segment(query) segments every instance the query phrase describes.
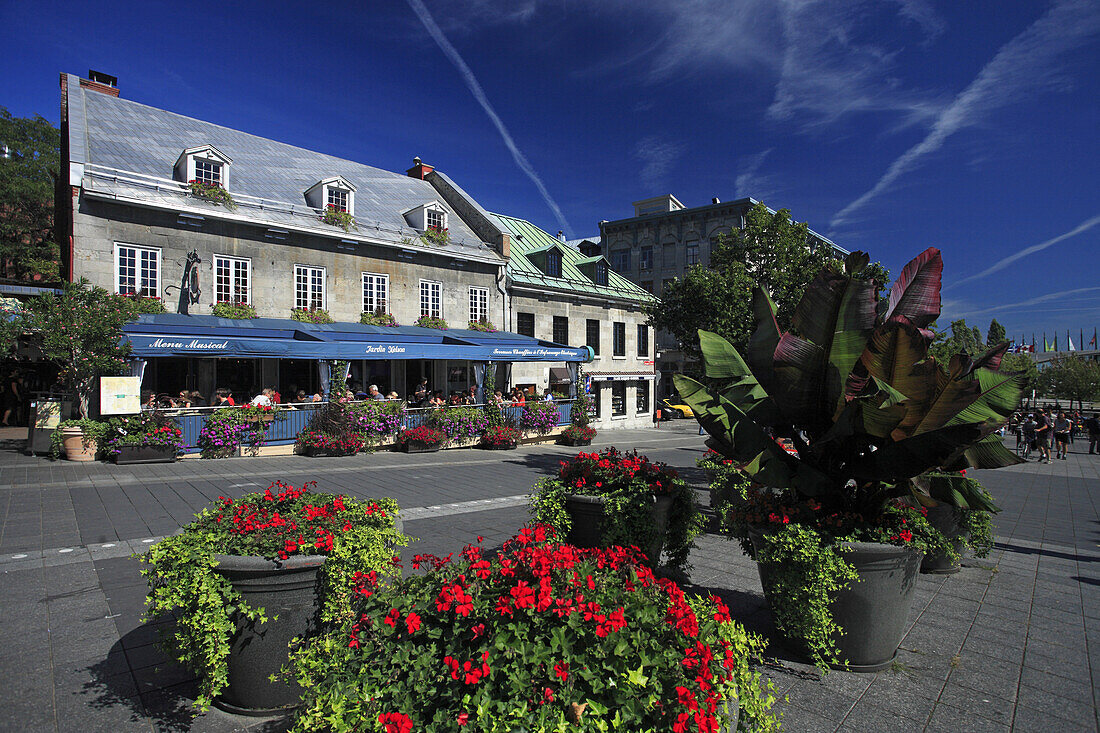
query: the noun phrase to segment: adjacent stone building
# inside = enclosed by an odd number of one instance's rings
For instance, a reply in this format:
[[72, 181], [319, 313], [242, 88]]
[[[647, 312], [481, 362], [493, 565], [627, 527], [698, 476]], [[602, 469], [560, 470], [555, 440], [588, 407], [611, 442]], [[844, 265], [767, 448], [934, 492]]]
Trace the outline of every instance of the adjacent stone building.
[[[659, 295], [666, 284], [696, 265], [707, 266], [713, 248], [720, 237], [745, 226], [746, 214], [760, 202], [749, 197], [722, 203], [717, 197], [708, 205], [687, 208], [672, 194], [634, 202], [634, 216], [612, 221], [601, 221], [599, 241], [581, 240], [579, 246], [596, 247], [607, 258], [612, 269], [630, 280], [647, 292]], [[673, 393], [671, 374], [683, 372], [684, 356], [669, 334], [659, 333], [657, 337], [657, 368], [660, 375], [659, 396], [664, 397]], [[809, 230], [807, 247], [828, 247], [840, 255], [848, 253], [823, 235]]]
[[[511, 240], [507, 269], [510, 319], [508, 329], [517, 333], [577, 347], [583, 345], [593, 352], [593, 360], [584, 367], [597, 416], [596, 425], [610, 427], [639, 427], [652, 425], [654, 377], [654, 343], [644, 310], [655, 298], [613, 270], [598, 251], [587, 254], [560, 236], [556, 237], [523, 219], [493, 213], [493, 219]], [[570, 375], [564, 364], [516, 363], [512, 368], [511, 383], [542, 394], [548, 389], [568, 394]]]

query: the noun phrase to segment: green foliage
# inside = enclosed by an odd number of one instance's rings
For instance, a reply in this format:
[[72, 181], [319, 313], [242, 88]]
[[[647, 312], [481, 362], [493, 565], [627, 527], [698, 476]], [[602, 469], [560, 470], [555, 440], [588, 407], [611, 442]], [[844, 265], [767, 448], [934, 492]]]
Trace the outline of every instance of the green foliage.
[[154, 297], [137, 294], [119, 296], [128, 299], [132, 305], [132, 310], [135, 315], [146, 314], [162, 314], [167, 312], [164, 302], [158, 297]]
[[[337, 627], [292, 656], [305, 703], [293, 729], [298, 732], [380, 730], [386, 721], [395, 729], [435, 731], [461, 730], [476, 733], [624, 732], [671, 730], [682, 714], [696, 728], [714, 730], [727, 718], [719, 703], [737, 693], [742, 708], [742, 730], [774, 731], [779, 726], [770, 708], [775, 703], [774, 687], [751, 668], [764, 652], [764, 642], [731, 620], [726, 606], [718, 599], [689, 597], [673, 583], [661, 582], [629, 552], [620, 549], [582, 550], [559, 544], [543, 527], [526, 528], [492, 556], [468, 545], [457, 561], [417, 555], [412, 565], [428, 569], [385, 588], [363, 583], [352, 626]], [[708, 679], [708, 689], [701, 691], [696, 676]]]
[[98, 450], [102, 448], [104, 438], [107, 432], [107, 424], [94, 419], [80, 418], [81, 419], [62, 420], [52, 434], [50, 446], [49, 457], [54, 460], [59, 458], [63, 449], [64, 434], [64, 428], [79, 428], [82, 432], [82, 447], [87, 450], [94, 445]]
[[192, 179], [188, 184], [191, 194], [196, 197], [209, 201], [221, 204], [231, 210], [236, 209], [237, 206], [232, 196], [225, 188], [218, 184], [214, 183], [208, 183]]
[[350, 362], [341, 360], [332, 361], [331, 370], [330, 393], [340, 398], [344, 397], [348, 390], [346, 378], [349, 372]]
[[467, 329], [480, 332], [495, 332], [498, 330], [493, 323], [486, 321], [476, 321], [472, 320], [468, 322]]
[[574, 384], [576, 396], [573, 403], [570, 414], [570, 425], [577, 428], [586, 428], [591, 421], [592, 400], [590, 395], [585, 389], [585, 380], [582, 365], [578, 364], [576, 380]]
[[1040, 373], [1033, 358], [1027, 353], [1007, 353], [1003, 356], [1000, 369], [1006, 373], [1018, 373], [1022, 379], [1022, 390], [1024, 395], [1030, 395], [1032, 390], [1039, 390], [1041, 386], [1039, 378]]
[[927, 352], [941, 364], [948, 364], [953, 356], [960, 354], [973, 358], [982, 353], [986, 348], [978, 328], [968, 326], [964, 318], [952, 322], [950, 328], [950, 336], [945, 332], [936, 332], [934, 341]]
[[245, 320], [254, 319], [258, 317], [255, 307], [249, 303], [224, 301], [215, 303], [211, 306], [213, 315], [217, 317], [238, 320]]
[[765, 588], [777, 628], [789, 637], [804, 645], [812, 661], [823, 671], [827, 671], [830, 664], [841, 664], [835, 639], [842, 631], [833, 618], [831, 604], [836, 595], [858, 579], [854, 568], [843, 559], [840, 546], [824, 542], [822, 537], [810, 526], [793, 524], [762, 536], [756, 558], [764, 570]]
[[[688, 556], [696, 538], [703, 532], [703, 519], [695, 502], [694, 490], [683, 481], [674, 470], [661, 463], [650, 463], [646, 457], [609, 448], [597, 453], [580, 453], [573, 459], [562, 464], [557, 477], [539, 481], [531, 495], [532, 515], [541, 524], [553, 527], [562, 537], [566, 536], [571, 528], [571, 520], [565, 508], [567, 495], [599, 496], [605, 498], [602, 545], [606, 547], [615, 546], [649, 548], [657, 536], [652, 512], [655, 496], [669, 496], [673, 499], [665, 532], [663, 549], [669, 569], [683, 574], [688, 568]], [[655, 568], [660, 558], [648, 558]]]
[[993, 318], [988, 329], [985, 343], [987, 348], [992, 347], [1006, 340], [1007, 333], [1005, 327], [999, 323], [996, 319]]
[[421, 241], [426, 244], [442, 246], [446, 245], [451, 241], [448, 228], [444, 228], [436, 226], [429, 226], [420, 237]]
[[1084, 359], [1077, 356], [1059, 356], [1052, 360], [1039, 374], [1038, 383], [1042, 395], [1062, 399], [1088, 401], [1100, 400], [1100, 362]]
[[360, 323], [366, 325], [386, 327], [395, 327], [399, 325], [395, 318], [391, 313], [383, 312], [363, 312], [360, 317]]
[[291, 310], [291, 320], [303, 322], [322, 324], [329, 324], [335, 322], [327, 310], [320, 308], [313, 308], [309, 309], [303, 308], [295, 308]]
[[748, 526], [738, 520], [737, 509], [743, 507], [749, 498], [752, 482], [733, 461], [712, 450], [708, 450], [697, 462], [697, 466], [706, 472], [711, 496], [711, 507], [718, 519], [720, 531], [738, 540], [744, 553], [752, 557], [753, 551], [748, 536]]
[[[148, 619], [175, 618], [175, 623], [166, 625], [162, 642], [166, 652], [196, 673], [199, 679], [199, 694], [195, 704], [204, 710], [227, 683], [227, 659], [237, 617], [266, 622], [270, 616], [265, 609], [247, 606], [223, 576], [217, 573], [215, 555], [254, 555], [283, 560], [291, 554], [328, 556], [320, 572], [321, 621], [332, 624], [350, 621], [352, 592], [360, 574], [371, 571], [388, 575], [395, 573], [390, 558], [409, 540], [393, 527], [398, 508], [392, 499], [361, 500], [309, 492], [310, 483], [298, 490], [276, 481], [266, 492], [249, 494], [234, 502], [224, 498], [202, 512], [180, 533], [161, 540], [140, 557], [149, 587], [146, 603]], [[299, 530], [308, 537], [328, 537], [332, 546], [318, 538], [318, 544], [299, 544], [286, 538], [298, 536]], [[257, 529], [246, 530], [239, 518], [250, 515]], [[294, 526], [272, 522], [271, 511]], [[305, 509], [322, 509], [320, 516]], [[278, 487], [283, 490], [273, 494], [271, 489]]]
[[447, 323], [443, 318], [439, 318], [423, 314], [415, 321], [414, 325], [421, 327], [442, 330], [447, 330]]
[[99, 442], [99, 449], [109, 454], [117, 454], [121, 445], [147, 446], [152, 445], [163, 446], [175, 448], [177, 454], [182, 453], [184, 448], [181, 431], [175, 419], [158, 410], [145, 410], [136, 415], [113, 417], [106, 421], [104, 433]]
[[136, 316], [135, 306], [129, 298], [114, 295], [99, 287], [90, 287], [83, 278], [79, 283], [64, 283], [60, 294], [47, 293], [30, 299], [25, 304], [19, 321], [23, 330], [35, 333], [44, 358], [58, 367], [60, 377], [67, 389], [77, 394], [81, 416], [87, 418], [98, 376], [122, 374], [126, 369], [125, 357], [129, 354], [129, 344], [122, 344], [122, 326]]
[[326, 207], [320, 218], [321, 221], [332, 226], [336, 226], [348, 232], [352, 229], [358, 229], [355, 219], [350, 212], [339, 209], [330, 203]]
[[957, 514], [961, 532], [966, 544], [970, 547], [975, 557], [986, 558], [993, 548], [992, 523], [991, 513], [983, 511], [952, 508]]
[[59, 278], [59, 250], [52, 231], [54, 223], [54, 179], [58, 175], [60, 154], [60, 133], [47, 120], [37, 115], [33, 118], [16, 118], [0, 105], [0, 139], [9, 149], [9, 156], [0, 160], [0, 276], [17, 280], [33, 281], [37, 275], [52, 282]]
[[255, 454], [260, 446], [264, 444], [266, 425], [264, 418], [270, 415], [276, 419], [285, 419], [285, 410], [278, 408], [247, 405], [249, 406], [223, 407], [208, 414], [199, 434], [198, 443], [201, 457], [205, 459], [225, 458], [234, 455], [238, 448], [246, 446]]
[[488, 428], [494, 428], [504, 426], [506, 422], [501, 406], [494, 401], [496, 377], [496, 364], [489, 362], [485, 368], [485, 376], [483, 385], [485, 398], [485, 403], [481, 408], [486, 416]]
[[[696, 266], [666, 287], [659, 300], [649, 311], [651, 325], [674, 335], [684, 351], [695, 358], [700, 357], [696, 335], [699, 330], [714, 332], [724, 337], [740, 351], [746, 347], [752, 331], [752, 293], [756, 286], [769, 291], [778, 307], [777, 318], [782, 329], [788, 327], [795, 308], [808, 284], [833, 256], [827, 246], [811, 249], [808, 245], [808, 226], [804, 223], [794, 223], [786, 209], [773, 213], [763, 204], [758, 204], [746, 214], [746, 226], [720, 237], [714, 245], [709, 264]], [[861, 277], [879, 276], [879, 283], [884, 283], [890, 274], [878, 263], [872, 263]]]

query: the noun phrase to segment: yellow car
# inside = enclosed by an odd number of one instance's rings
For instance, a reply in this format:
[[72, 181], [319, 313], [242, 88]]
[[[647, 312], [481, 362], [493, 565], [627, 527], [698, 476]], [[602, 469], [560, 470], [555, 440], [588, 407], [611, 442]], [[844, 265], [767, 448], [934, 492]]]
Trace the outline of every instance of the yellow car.
[[675, 401], [671, 398], [666, 398], [661, 401], [661, 409], [664, 414], [665, 419], [682, 418], [687, 418], [694, 417], [694, 413], [689, 406], [678, 401]]

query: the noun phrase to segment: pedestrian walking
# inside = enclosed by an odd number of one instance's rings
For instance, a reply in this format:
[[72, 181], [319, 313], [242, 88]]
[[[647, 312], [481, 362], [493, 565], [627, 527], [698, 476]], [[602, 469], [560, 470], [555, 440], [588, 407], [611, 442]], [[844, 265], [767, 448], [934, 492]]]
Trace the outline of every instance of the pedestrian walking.
[[1071, 424], [1064, 411], [1058, 413], [1053, 423], [1053, 430], [1057, 457], [1062, 460], [1066, 460], [1068, 452], [1069, 437]]
[[1036, 438], [1036, 443], [1040, 456], [1040, 463], [1050, 463], [1050, 444], [1052, 423], [1044, 411], [1040, 411], [1037, 415], [1035, 432]]

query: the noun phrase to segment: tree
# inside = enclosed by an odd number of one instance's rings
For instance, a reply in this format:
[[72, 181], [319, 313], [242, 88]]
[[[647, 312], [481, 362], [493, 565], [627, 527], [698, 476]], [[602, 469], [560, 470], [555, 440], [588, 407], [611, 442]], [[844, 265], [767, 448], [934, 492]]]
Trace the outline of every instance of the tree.
[[59, 249], [53, 238], [53, 219], [54, 187], [60, 160], [60, 132], [41, 116], [30, 118], [14, 118], [5, 107], [0, 107], [0, 144], [8, 147], [7, 155], [0, 157], [0, 276], [21, 280], [34, 280], [36, 274], [52, 281], [59, 277]]
[[1023, 390], [1026, 399], [1030, 399], [1031, 391], [1039, 389], [1039, 383], [1040, 373], [1034, 361], [1030, 355], [1026, 354], [1006, 353], [1002, 358], [1000, 371], [1008, 373], [1013, 372], [1021, 373], [1024, 379]]
[[97, 376], [123, 373], [130, 345], [122, 343], [122, 326], [137, 316], [137, 308], [132, 300], [97, 287], [88, 287], [87, 281], [82, 280], [78, 283], [64, 283], [61, 294], [47, 293], [28, 300], [19, 319], [24, 330], [34, 335], [44, 357], [58, 367], [60, 380], [78, 397], [81, 416], [87, 419]]
[[969, 327], [964, 318], [952, 321], [950, 328], [951, 333], [949, 337], [945, 331], [936, 331], [935, 339], [928, 353], [935, 358], [938, 363], [946, 366], [953, 355], [961, 353], [974, 358], [987, 349], [982, 340], [978, 327]]
[[[717, 333], [741, 350], [746, 346], [753, 327], [752, 290], [758, 285], [768, 291], [778, 309], [778, 320], [781, 327], [788, 327], [795, 307], [807, 286], [833, 255], [826, 247], [808, 247], [808, 228], [806, 224], [793, 222], [787, 209], [772, 213], [764, 204], [757, 204], [747, 213], [745, 227], [717, 238], [708, 267], [696, 266], [666, 287], [658, 303], [650, 308], [650, 323], [656, 328], [671, 333], [689, 357], [700, 358], [697, 332], [701, 329]], [[864, 279], [874, 278], [880, 284], [889, 281], [889, 272], [877, 262], [868, 266], [860, 276]]]
[[990, 324], [986, 338], [986, 346], [991, 347], [1006, 340], [1007, 333], [1005, 328], [994, 318]]
[[1076, 400], [1080, 403], [1085, 400], [1093, 401], [1100, 398], [1100, 363], [1074, 356], [1055, 357], [1041, 373], [1039, 381], [1044, 395], [1062, 399]]

